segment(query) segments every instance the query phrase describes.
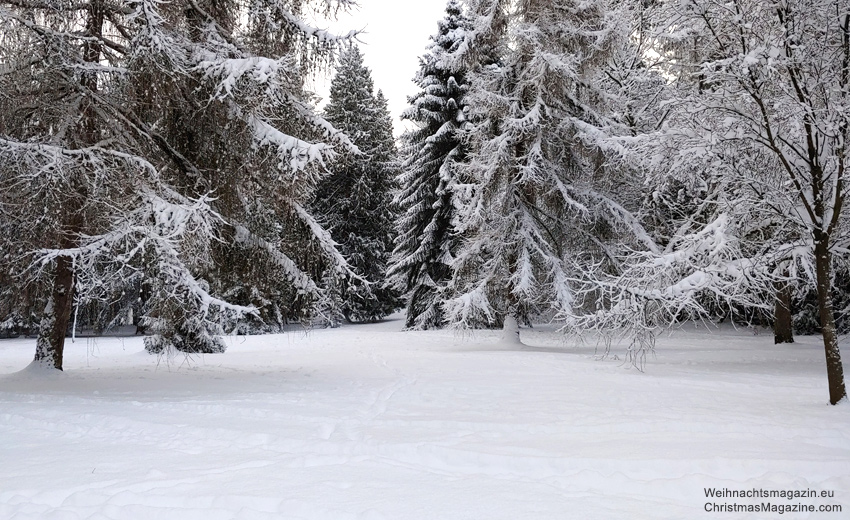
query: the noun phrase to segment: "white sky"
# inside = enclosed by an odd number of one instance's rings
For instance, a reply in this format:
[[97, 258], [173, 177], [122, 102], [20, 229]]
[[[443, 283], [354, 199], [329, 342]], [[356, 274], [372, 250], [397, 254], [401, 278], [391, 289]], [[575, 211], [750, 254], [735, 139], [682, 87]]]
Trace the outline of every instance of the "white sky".
[[[438, 22], [444, 15], [447, 0], [360, 0], [360, 10], [349, 14], [341, 14], [339, 20], [331, 23], [330, 28], [336, 32], [346, 32], [351, 29], [365, 29], [359, 38], [365, 64], [371, 69], [376, 90], [381, 89], [388, 100], [389, 108], [394, 118], [395, 134], [400, 134], [403, 129], [399, 120], [400, 113], [407, 107], [407, 96], [417, 92], [417, 86], [411, 81], [418, 68], [418, 57], [425, 53], [429, 41], [428, 37], [436, 32]], [[331, 79], [316, 78], [314, 86], [316, 93], [327, 100]]]

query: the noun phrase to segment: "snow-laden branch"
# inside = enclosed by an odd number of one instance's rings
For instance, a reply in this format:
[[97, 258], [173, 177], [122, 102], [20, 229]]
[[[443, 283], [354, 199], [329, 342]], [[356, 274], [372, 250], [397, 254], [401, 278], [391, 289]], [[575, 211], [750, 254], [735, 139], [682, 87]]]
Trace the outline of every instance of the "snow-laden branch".
[[251, 115], [248, 120], [253, 136], [259, 146], [267, 146], [273, 149], [279, 158], [279, 168], [284, 169], [290, 169], [294, 173], [302, 170], [311, 163], [317, 163], [324, 167], [327, 161], [332, 160], [336, 155], [333, 147], [323, 143], [311, 143], [284, 133], [259, 117]]
[[281, 249], [275, 246], [267, 241], [250, 232], [247, 228], [241, 225], [235, 225], [236, 232], [235, 237], [236, 243], [259, 249], [269, 256], [276, 265], [281, 268], [286, 276], [300, 294], [318, 294], [318, 288], [313, 280], [302, 270], [297, 265], [292, 259], [279, 250]]
[[347, 32], [338, 34], [312, 26], [301, 19], [295, 16], [290, 12], [282, 10], [277, 11], [283, 18], [285, 22], [290, 28], [303, 34], [306, 38], [311, 39], [320, 44], [335, 44], [350, 41], [363, 31], [351, 30]]
[[265, 86], [266, 96], [271, 96], [282, 87], [281, 82], [286, 79], [286, 73], [294, 67], [290, 58], [285, 56], [275, 59], [258, 56], [226, 59], [210, 54], [203, 59], [196, 65], [195, 69], [203, 74], [203, 78], [213, 80], [215, 84], [215, 97], [219, 99], [232, 96], [240, 80], [249, 81], [256, 85]]
[[[160, 6], [166, 2], [162, 0], [138, 0], [132, 4], [132, 11], [127, 17], [127, 22], [138, 25], [138, 30], [134, 35], [129, 47], [131, 54], [131, 59], [158, 57], [152, 62], [164, 70], [168, 70], [168, 65], [182, 69], [187, 63], [186, 43], [175, 34], [167, 29], [167, 25], [159, 10]], [[169, 63], [160, 63], [166, 58]]]
[[779, 277], [770, 273], [770, 266], [765, 258], [747, 258], [742, 252], [726, 215], [721, 213], [714, 221], [693, 233], [679, 237], [668, 252], [631, 252], [622, 259], [623, 272], [615, 275], [607, 274], [600, 269], [584, 268], [582, 278], [572, 278], [577, 298], [585, 312], [562, 316], [572, 331], [580, 334], [593, 331], [602, 333], [610, 342], [612, 338], [627, 339], [637, 351], [629, 352], [636, 356], [644, 354], [638, 351], [651, 348], [654, 336], [670, 324], [690, 319], [702, 319], [712, 314], [705, 306], [709, 304], [730, 307], [740, 305], [750, 308], [772, 309], [772, 302], [765, 295], [772, 295], [771, 286]]
[[[172, 202], [149, 190], [143, 190], [136, 208], [120, 215], [107, 232], [97, 235], [81, 235], [78, 239], [78, 246], [70, 249], [42, 249], [34, 253], [31, 268], [40, 273], [60, 257], [71, 258], [80, 281], [102, 279], [104, 270], [116, 277], [126, 277], [128, 272], [148, 271], [149, 275], [163, 281], [163, 287], [177, 302], [191, 298], [204, 316], [211, 307], [238, 314], [256, 314], [256, 308], [232, 304], [212, 295], [201, 281], [195, 277], [186, 261], [198, 262], [191, 244], [201, 236], [204, 243], [216, 236], [216, 228], [223, 220], [209, 205], [211, 198], [203, 197]], [[90, 289], [80, 282], [78, 290], [83, 298]]]
[[305, 224], [315, 238], [327, 257], [331, 260], [334, 269], [338, 275], [367, 284], [369, 282], [354, 272], [348, 262], [337, 249], [338, 244], [333, 239], [328, 231], [322, 227], [310, 213], [301, 205], [293, 202], [291, 206], [300, 221]]

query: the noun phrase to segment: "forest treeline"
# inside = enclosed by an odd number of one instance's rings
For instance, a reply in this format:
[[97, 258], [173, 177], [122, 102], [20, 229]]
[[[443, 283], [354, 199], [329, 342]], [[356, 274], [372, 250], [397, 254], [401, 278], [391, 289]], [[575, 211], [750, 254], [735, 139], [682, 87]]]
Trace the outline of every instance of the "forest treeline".
[[[407, 328], [504, 328], [507, 340], [517, 341], [520, 325], [555, 320], [571, 333], [596, 335], [625, 345], [629, 358], [639, 363], [660, 331], [674, 323], [702, 319], [773, 326], [776, 342], [793, 342], [793, 333], [822, 333], [831, 403], [846, 396], [837, 336], [850, 326], [850, 237], [845, 203], [850, 112], [850, 7], [845, 0], [451, 0], [420, 60], [416, 93], [402, 117], [410, 129], [394, 141], [387, 101], [374, 84], [357, 44], [357, 32], [333, 34], [311, 23], [356, 7], [354, 0], [180, 0], [0, 0], [0, 320], [5, 334], [37, 334], [36, 362], [61, 369], [64, 338], [75, 322], [101, 330], [130, 321], [139, 324], [149, 351], [223, 351], [222, 333], [274, 332], [293, 322], [335, 326], [343, 321], [374, 321], [405, 307]], [[321, 111], [305, 80], [333, 71], [329, 102]]]

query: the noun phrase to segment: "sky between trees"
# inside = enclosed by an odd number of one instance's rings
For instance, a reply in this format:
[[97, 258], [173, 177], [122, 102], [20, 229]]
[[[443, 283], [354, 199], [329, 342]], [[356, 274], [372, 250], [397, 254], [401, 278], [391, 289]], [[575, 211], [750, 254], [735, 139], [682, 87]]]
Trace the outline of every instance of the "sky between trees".
[[[371, 70], [376, 85], [384, 91], [393, 120], [395, 135], [400, 134], [411, 125], [400, 120], [401, 113], [407, 108], [407, 97], [416, 93], [417, 88], [412, 80], [418, 68], [418, 59], [425, 51], [429, 36], [434, 33], [437, 23], [444, 15], [445, 4], [444, 0], [424, 0], [413, 2], [403, 2], [391, 0], [367, 0], [356, 11], [340, 14], [338, 20], [324, 22], [329, 27], [338, 31], [346, 31], [350, 29], [365, 29], [359, 38], [364, 56], [364, 62]], [[328, 73], [325, 77], [317, 77], [314, 81], [314, 89], [323, 99], [323, 104], [328, 101], [332, 74]], [[398, 23], [400, 19], [405, 19], [403, 24]]]

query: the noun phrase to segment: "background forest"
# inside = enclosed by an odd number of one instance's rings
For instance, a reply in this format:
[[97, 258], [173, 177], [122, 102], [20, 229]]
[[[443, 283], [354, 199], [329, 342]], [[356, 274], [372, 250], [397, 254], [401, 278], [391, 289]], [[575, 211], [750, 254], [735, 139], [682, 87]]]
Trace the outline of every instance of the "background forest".
[[[149, 351], [221, 352], [222, 334], [276, 332], [289, 322], [319, 325], [376, 321], [404, 307], [407, 328], [503, 328], [506, 341], [519, 341], [519, 328], [553, 321], [567, 333], [598, 335], [640, 364], [660, 331], [674, 324], [703, 319], [774, 327], [775, 342], [792, 342], [794, 334], [822, 333], [831, 404], [847, 396], [837, 338], [850, 327], [850, 239], [846, 210], [850, 116], [850, 6], [843, 0], [624, 0], [451, 0], [423, 57], [404, 119], [410, 127], [396, 142], [386, 100], [363, 63], [356, 32], [332, 34], [309, 21], [356, 7], [353, 0], [127, 0], [0, 0], [0, 326], [4, 335], [37, 334], [35, 362], [61, 370], [65, 337], [81, 326], [103, 331], [120, 324], [136, 323]], [[320, 109], [305, 81], [326, 71], [334, 74], [328, 103]]]

